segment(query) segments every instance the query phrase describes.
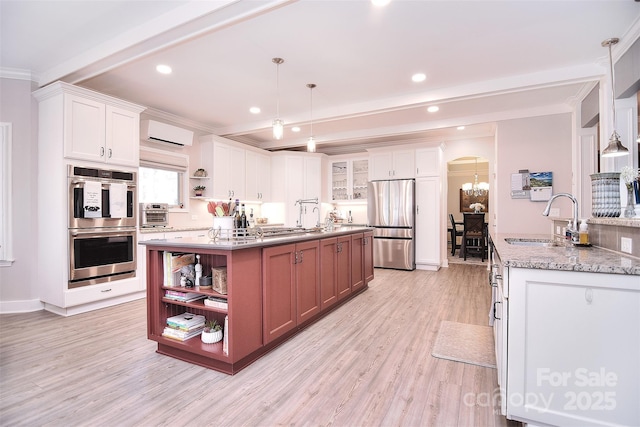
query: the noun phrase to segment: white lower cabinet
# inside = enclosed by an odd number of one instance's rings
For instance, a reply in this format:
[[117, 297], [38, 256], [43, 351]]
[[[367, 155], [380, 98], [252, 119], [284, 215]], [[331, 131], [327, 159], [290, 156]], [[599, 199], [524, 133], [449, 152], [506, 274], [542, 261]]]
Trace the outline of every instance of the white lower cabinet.
[[506, 410], [508, 418], [535, 424], [571, 426], [638, 425], [640, 418], [640, 281], [638, 276], [613, 274], [558, 271], [510, 268], [508, 280], [508, 357], [506, 379]]

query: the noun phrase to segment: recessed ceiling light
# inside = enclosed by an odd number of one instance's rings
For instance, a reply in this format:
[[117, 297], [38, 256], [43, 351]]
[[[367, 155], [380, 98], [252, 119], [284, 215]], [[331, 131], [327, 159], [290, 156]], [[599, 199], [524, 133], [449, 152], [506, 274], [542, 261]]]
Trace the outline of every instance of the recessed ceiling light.
[[412, 81], [415, 82], [421, 82], [425, 80], [426, 79], [426, 75], [423, 73], [417, 73], [412, 76]]
[[465, 128], [465, 126], [459, 126], [458, 125], [457, 130], [464, 130]]
[[389, 4], [391, 0], [371, 0], [371, 2], [374, 6], [379, 7], [385, 6]]
[[172, 69], [170, 66], [161, 64], [159, 66], [158, 64], [156, 68], [157, 72], [158, 72], [162, 74], [170, 74], [172, 73]]
[[249, 111], [253, 114], [259, 114], [261, 111], [262, 110], [258, 107], [251, 107]]
[[301, 127], [295, 126], [291, 128], [291, 131], [294, 132], [300, 132], [301, 129], [299, 128]]
[[429, 112], [432, 113], [439, 111], [439, 107], [437, 106], [431, 106], [427, 108], [428, 113]]

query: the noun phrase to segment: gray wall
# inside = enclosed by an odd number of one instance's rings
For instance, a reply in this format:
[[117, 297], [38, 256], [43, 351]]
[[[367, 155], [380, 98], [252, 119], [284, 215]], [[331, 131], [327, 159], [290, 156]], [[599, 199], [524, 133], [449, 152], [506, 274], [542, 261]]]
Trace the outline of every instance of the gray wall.
[[[0, 268], [0, 312], [14, 311], [19, 308], [37, 309], [42, 306], [38, 297], [36, 283], [36, 247], [39, 243], [37, 229], [37, 196], [36, 192], [37, 174], [37, 105], [30, 93], [35, 89], [30, 81], [14, 79], [0, 78], [0, 121], [12, 124], [12, 190], [11, 206], [13, 223], [11, 227], [13, 240], [13, 254], [15, 261], [12, 266]], [[66, 251], [66, 248], [50, 248], [56, 251]]]

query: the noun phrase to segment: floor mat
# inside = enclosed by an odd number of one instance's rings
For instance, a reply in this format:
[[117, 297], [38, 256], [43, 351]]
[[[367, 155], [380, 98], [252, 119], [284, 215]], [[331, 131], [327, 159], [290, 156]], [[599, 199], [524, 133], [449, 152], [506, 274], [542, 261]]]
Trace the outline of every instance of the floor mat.
[[446, 321], [442, 321], [440, 327], [432, 353], [434, 357], [482, 366], [492, 368], [496, 368], [493, 333], [493, 329], [488, 326], [483, 326]]

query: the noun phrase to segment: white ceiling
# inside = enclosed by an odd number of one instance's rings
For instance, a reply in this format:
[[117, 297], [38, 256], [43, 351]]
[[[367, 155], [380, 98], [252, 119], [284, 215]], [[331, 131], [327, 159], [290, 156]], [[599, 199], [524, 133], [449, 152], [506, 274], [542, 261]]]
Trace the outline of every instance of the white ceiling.
[[[633, 0], [493, 0], [394, 0], [385, 8], [375, 8], [369, 0], [225, 1], [26, 1], [0, 0], [0, 66], [4, 75], [29, 75], [41, 85], [62, 80], [145, 105], [151, 114], [266, 149], [303, 149], [310, 132], [311, 98], [307, 83], [313, 83], [313, 131], [319, 151], [334, 154], [360, 151], [368, 147], [418, 141], [441, 141], [494, 135], [496, 120], [572, 111], [572, 106], [607, 70], [607, 50], [600, 45], [605, 38], [618, 37], [622, 40], [614, 49], [614, 59], [627, 49], [640, 34], [640, 3]], [[279, 73], [279, 107], [286, 126], [284, 141], [273, 141], [269, 125], [276, 116], [276, 67], [270, 59], [284, 57]], [[174, 70], [170, 77], [155, 73], [156, 64], [169, 64]], [[421, 71], [428, 76], [423, 83], [412, 83], [410, 76]], [[439, 113], [426, 113], [428, 105], [439, 105]], [[260, 115], [248, 113], [251, 106], [261, 107]], [[302, 128], [298, 134], [291, 132], [293, 124]], [[467, 125], [463, 131], [454, 129], [459, 125]]]

